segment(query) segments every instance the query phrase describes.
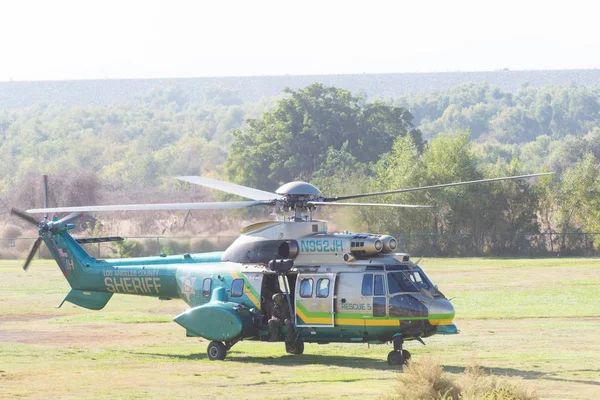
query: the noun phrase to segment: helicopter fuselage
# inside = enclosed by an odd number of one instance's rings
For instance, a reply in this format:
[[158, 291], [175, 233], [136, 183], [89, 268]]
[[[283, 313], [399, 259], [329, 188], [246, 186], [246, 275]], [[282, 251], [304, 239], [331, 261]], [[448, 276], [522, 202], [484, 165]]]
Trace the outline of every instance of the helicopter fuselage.
[[[403, 340], [418, 339], [437, 334], [457, 333], [452, 305], [429, 279], [421, 268], [411, 261], [408, 254], [394, 253], [395, 243], [388, 236], [344, 233], [327, 233], [325, 222], [273, 222], [257, 223], [245, 229], [242, 234], [226, 251], [169, 256], [98, 260], [89, 255], [66, 230], [44, 238], [55, 242], [54, 257], [64, 261], [58, 263], [73, 289], [64, 300], [91, 309], [102, 309], [114, 294], [128, 294], [157, 297], [164, 299], [181, 298], [191, 307], [174, 320], [186, 329], [187, 335], [232, 343], [241, 340], [268, 340], [269, 303], [274, 294], [284, 292], [291, 306], [295, 340], [305, 342], [359, 342], [382, 343], [401, 336]], [[285, 270], [269, 269], [269, 260], [284, 259]]]

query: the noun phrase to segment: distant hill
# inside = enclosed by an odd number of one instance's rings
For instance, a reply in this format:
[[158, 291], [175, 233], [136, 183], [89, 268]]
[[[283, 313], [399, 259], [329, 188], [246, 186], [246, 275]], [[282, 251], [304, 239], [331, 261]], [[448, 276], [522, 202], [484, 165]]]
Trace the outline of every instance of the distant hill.
[[246, 102], [256, 101], [262, 97], [278, 95], [284, 87], [297, 89], [317, 81], [349, 90], [355, 93], [363, 91], [370, 97], [395, 97], [413, 93], [426, 93], [444, 90], [467, 82], [476, 83], [486, 82], [505, 91], [513, 92], [526, 83], [533, 87], [578, 85], [600, 87], [600, 70], [588, 70], [509, 71], [424, 73], [292, 76], [153, 79], [123, 79], [58, 81], [0, 82], [0, 108], [18, 108], [40, 103], [62, 103], [68, 105], [101, 105], [119, 103], [137, 103], [142, 95], [148, 92], [152, 87], [172, 84], [182, 87], [192, 102], [202, 103], [207, 89], [215, 87], [237, 91], [240, 99]]

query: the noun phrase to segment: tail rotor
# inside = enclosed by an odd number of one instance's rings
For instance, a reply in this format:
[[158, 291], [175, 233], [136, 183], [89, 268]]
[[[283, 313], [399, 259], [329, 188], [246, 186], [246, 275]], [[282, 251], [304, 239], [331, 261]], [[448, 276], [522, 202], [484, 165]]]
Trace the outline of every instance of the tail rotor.
[[42, 234], [45, 229], [48, 225], [46, 221], [39, 222], [33, 217], [19, 210], [13, 208], [10, 213], [36, 226], [38, 226], [39, 230], [39, 236], [34, 243], [26, 259], [23, 269], [27, 270], [29, 266], [40, 246], [43, 240]]
[[[72, 213], [57, 221], [49, 221], [47, 212], [44, 216], [44, 220], [39, 221], [29, 214], [17, 209], [12, 208], [10, 213], [38, 227], [39, 236], [34, 243], [26, 259], [23, 269], [27, 270], [36, 253], [39, 249], [43, 240], [43, 237], [56, 232], [60, 229], [65, 229], [69, 223], [80, 217], [81, 213]], [[44, 207], [48, 209], [48, 180], [47, 175], [44, 175]], [[57, 245], [51, 240], [46, 242], [49, 247], [53, 250], [57, 250]]]
[[40, 246], [42, 242], [42, 237], [38, 237], [34, 243], [30, 252], [23, 266], [23, 270], [27, 271], [29, 265], [33, 259]]

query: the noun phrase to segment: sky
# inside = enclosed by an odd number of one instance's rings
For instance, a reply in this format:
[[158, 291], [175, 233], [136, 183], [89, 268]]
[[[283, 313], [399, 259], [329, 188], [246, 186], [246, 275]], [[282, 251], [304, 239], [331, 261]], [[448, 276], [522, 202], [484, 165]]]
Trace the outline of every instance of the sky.
[[0, 0], [0, 81], [239, 76], [472, 71], [562, 69], [591, 69], [600, 67], [600, 35], [596, 29], [600, 3], [580, 0], [560, 1], [496, 0], [396, 1], [307, 0], [303, 1], [200, 1], [56, 0], [50, 1]]

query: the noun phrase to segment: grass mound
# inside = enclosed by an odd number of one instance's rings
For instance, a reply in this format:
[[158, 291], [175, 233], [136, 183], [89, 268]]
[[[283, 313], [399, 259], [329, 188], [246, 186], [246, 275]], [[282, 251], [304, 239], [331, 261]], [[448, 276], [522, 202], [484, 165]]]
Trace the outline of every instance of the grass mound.
[[417, 361], [411, 362], [404, 368], [403, 373], [398, 376], [395, 392], [386, 399], [401, 400], [537, 400], [538, 396], [533, 392], [527, 390], [516, 384], [510, 382], [506, 379], [487, 374], [483, 369], [477, 366], [468, 367], [463, 374], [456, 376], [444, 372], [439, 362], [430, 357], [424, 357]]

